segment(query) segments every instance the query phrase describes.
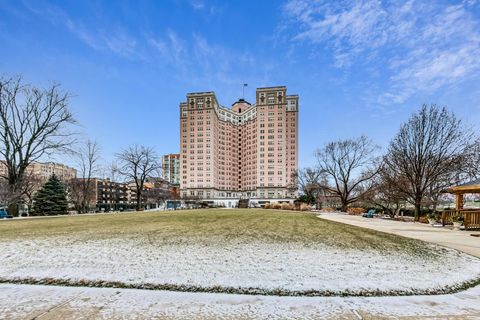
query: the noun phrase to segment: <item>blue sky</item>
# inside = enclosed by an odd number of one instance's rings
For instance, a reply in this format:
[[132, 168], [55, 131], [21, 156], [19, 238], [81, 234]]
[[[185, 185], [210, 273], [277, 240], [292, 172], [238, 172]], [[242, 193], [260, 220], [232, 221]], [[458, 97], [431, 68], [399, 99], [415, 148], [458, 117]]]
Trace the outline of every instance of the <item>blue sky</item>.
[[423, 103], [434, 103], [447, 106], [470, 125], [480, 124], [480, 3], [476, 1], [312, 1], [302, 0], [278, 1], [215, 1], [197, 0], [187, 1], [0, 1], [0, 75], [5, 76], [21, 75], [29, 82], [43, 87], [54, 81], [73, 94], [70, 106], [82, 126], [78, 129], [84, 138], [96, 139], [102, 147], [105, 161], [111, 160], [114, 153], [134, 142], [151, 146], [160, 154], [179, 151], [178, 106], [188, 92], [214, 90], [221, 104], [230, 105], [242, 95], [242, 83], [249, 83], [245, 96], [247, 100], [253, 101], [256, 86], [287, 85], [289, 93], [300, 95], [300, 166], [313, 165], [313, 150], [332, 140], [367, 134], [384, 149], [401, 123]]

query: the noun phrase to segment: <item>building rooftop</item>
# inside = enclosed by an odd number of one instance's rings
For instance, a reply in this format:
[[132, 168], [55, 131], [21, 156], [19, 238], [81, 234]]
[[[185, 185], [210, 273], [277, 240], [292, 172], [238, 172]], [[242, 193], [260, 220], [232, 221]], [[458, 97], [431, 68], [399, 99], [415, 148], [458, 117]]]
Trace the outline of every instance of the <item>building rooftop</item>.
[[238, 103], [245, 103], [249, 105], [251, 105], [251, 103], [250, 103], [244, 99], [242, 98], [240, 98], [240, 99], [232, 104], [232, 106], [233, 106]]
[[216, 94], [212, 91], [209, 91], [205, 92], [197, 92], [187, 93], [187, 96], [198, 95], [214, 94]]
[[265, 87], [257, 88], [257, 90], [264, 90], [279, 89], [286, 89], [286, 86], [274, 86], [270, 87]]

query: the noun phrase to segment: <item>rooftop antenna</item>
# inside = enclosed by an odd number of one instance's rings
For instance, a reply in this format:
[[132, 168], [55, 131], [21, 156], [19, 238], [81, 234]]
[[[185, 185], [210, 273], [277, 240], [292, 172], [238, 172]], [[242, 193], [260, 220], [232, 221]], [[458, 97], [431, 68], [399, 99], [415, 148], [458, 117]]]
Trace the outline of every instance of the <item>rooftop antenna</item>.
[[245, 91], [245, 87], [249, 86], [247, 85], [249, 84], [245, 83], [243, 85], [243, 89], [242, 87], [243, 91], [242, 100], [246, 100], [244, 99]]

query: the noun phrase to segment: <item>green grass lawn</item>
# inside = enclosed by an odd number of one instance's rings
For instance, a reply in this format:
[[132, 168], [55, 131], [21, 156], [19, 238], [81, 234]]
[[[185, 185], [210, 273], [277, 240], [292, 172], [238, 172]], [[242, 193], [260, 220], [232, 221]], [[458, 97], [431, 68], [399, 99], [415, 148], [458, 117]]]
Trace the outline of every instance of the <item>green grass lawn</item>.
[[194, 241], [199, 242], [238, 241], [242, 242], [259, 241], [279, 243], [286, 242], [302, 243], [306, 245], [321, 243], [330, 246], [357, 249], [375, 249], [385, 251], [410, 251], [416, 254], [430, 254], [422, 242], [393, 235], [319, 219], [314, 214], [288, 211], [257, 209], [234, 209], [230, 210], [214, 209], [203, 210], [144, 212], [134, 212], [126, 213], [23, 219], [0, 222], [0, 239], [7, 241], [17, 238], [28, 239], [63, 236], [81, 239], [131, 238], [142, 239], [151, 243], [165, 244]]

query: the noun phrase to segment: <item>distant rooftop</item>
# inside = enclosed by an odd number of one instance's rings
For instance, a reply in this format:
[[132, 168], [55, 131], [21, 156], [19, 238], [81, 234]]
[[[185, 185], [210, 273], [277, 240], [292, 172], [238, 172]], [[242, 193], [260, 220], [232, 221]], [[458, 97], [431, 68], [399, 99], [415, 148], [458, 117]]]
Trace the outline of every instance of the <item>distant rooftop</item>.
[[199, 95], [212, 94], [216, 94], [212, 91], [208, 91], [206, 92], [197, 92], [187, 93], [188, 96], [193, 95]]
[[251, 105], [251, 103], [250, 103], [244, 99], [242, 98], [240, 98], [240, 99], [232, 104], [232, 106], [233, 106], [238, 103], [245, 103], [249, 105]]
[[[260, 87], [255, 90], [259, 91], [280, 90], [285, 90], [288, 88], [285, 86], [273, 86], [269, 87]], [[193, 92], [187, 93], [187, 97], [197, 96], [212, 95], [216, 96], [214, 91], [206, 91], [204, 92]], [[243, 98], [240, 98], [230, 106], [232, 107], [239, 103], [244, 103], [249, 105], [250, 107], [253, 104], [247, 101]], [[289, 98], [294, 98], [299, 96], [296, 94], [287, 94], [286, 97]], [[231, 110], [231, 108], [220, 105], [221, 108], [223, 108], [227, 110]], [[186, 103], [188, 102], [182, 102], [179, 104], [184, 105], [188, 104]]]
[[265, 87], [257, 88], [257, 90], [263, 90], [278, 89], [286, 89], [286, 86], [274, 86], [270, 87]]

